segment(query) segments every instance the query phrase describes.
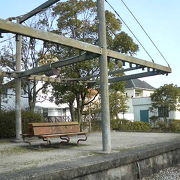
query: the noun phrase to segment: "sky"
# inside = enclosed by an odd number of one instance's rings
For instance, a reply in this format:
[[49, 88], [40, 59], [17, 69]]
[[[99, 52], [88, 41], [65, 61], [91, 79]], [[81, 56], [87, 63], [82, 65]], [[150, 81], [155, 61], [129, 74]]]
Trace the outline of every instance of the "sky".
[[[172, 73], [167, 76], [161, 75], [150, 77], [143, 78], [143, 80], [147, 82], [156, 88], [168, 84], [172, 83], [178, 85], [180, 88], [180, 59], [179, 55], [180, 51], [180, 22], [180, 1], [178, 0], [169, 1], [169, 0], [131, 0], [123, 0], [132, 11], [141, 24], [163, 54], [168, 62], [172, 69]], [[154, 59], [155, 63], [167, 66], [167, 65], [163, 59], [158, 53], [143, 32], [138, 26], [135, 22], [132, 17], [125, 8], [121, 1], [122, 0], [108, 0], [135, 34], [143, 45], [148, 51]], [[1, 0], [0, 13], [0, 18], [3, 19], [10, 17], [18, 16], [26, 13], [30, 11], [46, 1], [47, 0], [7, 0], [5, 1]], [[148, 57], [140, 46], [140, 50], [137, 54], [136, 57], [146, 60], [151, 61], [149, 57]], [[122, 25], [122, 30], [128, 33], [132, 37], [133, 37], [124, 25]], [[106, 3], [106, 9], [110, 10], [109, 6]]]

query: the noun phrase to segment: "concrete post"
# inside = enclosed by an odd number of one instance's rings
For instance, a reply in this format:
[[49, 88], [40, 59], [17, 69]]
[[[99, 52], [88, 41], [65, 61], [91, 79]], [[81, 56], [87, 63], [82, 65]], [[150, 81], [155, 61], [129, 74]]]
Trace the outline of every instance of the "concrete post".
[[98, 30], [99, 38], [99, 45], [102, 49], [102, 54], [100, 57], [100, 80], [101, 100], [101, 113], [102, 129], [102, 133], [103, 151], [106, 153], [110, 153], [111, 151], [111, 141], [110, 126], [110, 122], [109, 103], [109, 98], [108, 79], [108, 72], [107, 55], [107, 51], [106, 32], [106, 24], [105, 15], [104, 0], [97, 0], [97, 7], [99, 26], [99, 32]]
[[[22, 128], [21, 111], [21, 80], [22, 79], [18, 78], [16, 80], [16, 88], [15, 86], [16, 94], [15, 108], [16, 112], [16, 141], [21, 141], [22, 139], [22, 135], [21, 137], [22, 132]], [[22, 40], [22, 36], [20, 35], [16, 35], [16, 69], [17, 71], [21, 71], [21, 56]]]

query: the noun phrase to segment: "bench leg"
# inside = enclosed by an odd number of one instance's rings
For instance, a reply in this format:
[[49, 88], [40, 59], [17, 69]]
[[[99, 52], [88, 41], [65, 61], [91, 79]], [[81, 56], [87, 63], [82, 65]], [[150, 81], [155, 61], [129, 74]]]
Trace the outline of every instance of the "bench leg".
[[47, 138], [42, 138], [44, 139], [42, 140], [47, 142], [47, 144], [51, 145], [51, 141]]
[[69, 136], [60, 136], [60, 139], [64, 141], [61, 141], [62, 144], [62, 142], [69, 143], [70, 141], [70, 140]]
[[29, 141], [24, 137], [23, 138], [23, 142], [26, 143], [28, 143], [31, 147], [31, 142]]
[[80, 141], [86, 141], [87, 140], [87, 136], [88, 135], [84, 134], [85, 138], [83, 140], [82, 138], [78, 139], [77, 143], [78, 145]]

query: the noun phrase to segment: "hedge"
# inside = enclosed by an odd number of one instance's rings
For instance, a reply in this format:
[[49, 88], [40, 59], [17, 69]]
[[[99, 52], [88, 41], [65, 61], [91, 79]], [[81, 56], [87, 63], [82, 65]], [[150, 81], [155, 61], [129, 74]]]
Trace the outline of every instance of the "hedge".
[[147, 132], [151, 131], [151, 127], [149, 123], [147, 123], [139, 121], [132, 122], [128, 120], [122, 119], [114, 119], [116, 120], [111, 120], [111, 127], [113, 130], [126, 131], [139, 131], [137, 132], [141, 131], [139, 132], [144, 131], [142, 132], [146, 131], [145, 132], [149, 131]]
[[[0, 138], [10, 138], [15, 137], [15, 129], [16, 124], [15, 115], [15, 111], [1, 111], [0, 114]], [[27, 132], [28, 124], [29, 123], [38, 122], [42, 122], [44, 121], [42, 116], [40, 114], [24, 111], [22, 111], [22, 129], [23, 133]]]

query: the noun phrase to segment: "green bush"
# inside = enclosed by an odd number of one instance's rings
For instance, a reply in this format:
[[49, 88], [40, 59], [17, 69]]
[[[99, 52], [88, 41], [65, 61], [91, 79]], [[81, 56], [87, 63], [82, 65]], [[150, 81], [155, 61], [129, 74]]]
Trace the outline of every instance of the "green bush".
[[169, 131], [174, 132], [180, 132], [180, 120], [172, 120], [170, 124], [169, 125]]
[[111, 128], [114, 130], [122, 130], [126, 129], [127, 124], [131, 122], [129, 120], [121, 119], [114, 119], [112, 120], [111, 121]]
[[139, 121], [133, 122], [127, 120], [121, 119], [114, 119], [116, 120], [111, 120], [111, 127], [113, 130], [126, 131], [150, 131], [151, 129], [151, 127], [149, 123], [147, 123]]
[[[1, 111], [0, 114], [0, 138], [10, 138], [15, 137], [15, 129], [16, 124], [15, 115], [15, 111]], [[43, 120], [42, 116], [36, 113], [34, 113], [30, 112], [22, 111], [22, 131], [23, 133], [27, 132], [28, 127], [28, 123], [37, 122], [43, 122]]]
[[134, 131], [150, 131], [151, 129], [151, 127], [149, 123], [147, 123], [140, 121], [134, 121], [136, 122], [131, 122], [129, 128], [129, 130]]
[[43, 122], [44, 122], [44, 120], [42, 116], [40, 114], [26, 111], [22, 111], [22, 131], [23, 133], [27, 133], [28, 129], [28, 123]]
[[101, 122], [102, 121], [95, 120], [97, 121], [92, 121], [91, 126], [92, 129], [90, 130], [95, 131], [101, 131], [102, 129], [101, 125], [102, 127]]
[[166, 132], [164, 131], [168, 131], [168, 127], [167, 129], [166, 124], [164, 121], [161, 121], [157, 122], [157, 124], [158, 129], [161, 129], [159, 130]]
[[13, 111], [5, 112], [1, 111], [0, 114], [0, 138], [4, 138], [15, 137], [15, 112]]

